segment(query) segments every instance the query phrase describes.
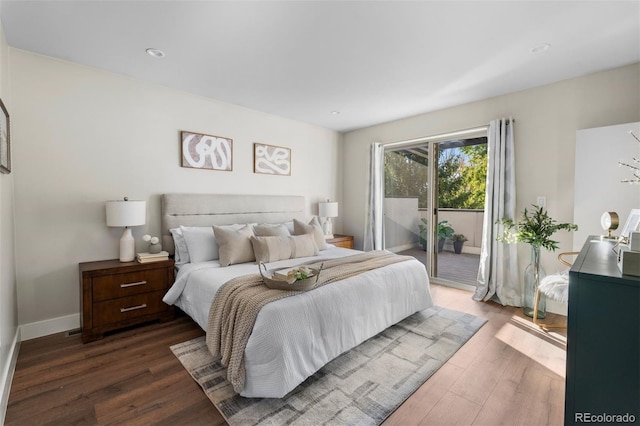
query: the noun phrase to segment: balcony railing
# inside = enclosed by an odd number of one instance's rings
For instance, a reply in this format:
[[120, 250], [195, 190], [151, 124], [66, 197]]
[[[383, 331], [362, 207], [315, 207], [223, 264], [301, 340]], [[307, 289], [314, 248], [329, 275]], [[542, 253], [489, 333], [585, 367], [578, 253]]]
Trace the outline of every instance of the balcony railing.
[[[430, 219], [430, 213], [428, 209], [418, 208], [418, 198], [402, 197], [400, 198], [385, 198], [385, 240], [387, 249], [396, 252], [418, 247], [420, 239], [419, 228], [422, 218]], [[480, 254], [484, 214], [484, 210], [452, 209], [438, 209], [438, 221], [447, 220], [454, 229], [456, 234], [464, 234], [468, 241], [463, 245], [463, 253]], [[449, 251], [453, 250], [451, 241], [446, 241], [444, 250]]]
[[[438, 209], [438, 221], [447, 220], [454, 229], [456, 234], [463, 234], [467, 239], [463, 247], [463, 256], [452, 254], [453, 249], [451, 240], [446, 242], [444, 252], [437, 254], [437, 278], [469, 285], [475, 287], [477, 278], [484, 216], [484, 211], [480, 210], [446, 209]], [[391, 251], [413, 256], [427, 266], [429, 256], [420, 246], [420, 239], [419, 226], [423, 217], [430, 221], [430, 210], [418, 208], [418, 198], [385, 198], [385, 240], [386, 248]]]

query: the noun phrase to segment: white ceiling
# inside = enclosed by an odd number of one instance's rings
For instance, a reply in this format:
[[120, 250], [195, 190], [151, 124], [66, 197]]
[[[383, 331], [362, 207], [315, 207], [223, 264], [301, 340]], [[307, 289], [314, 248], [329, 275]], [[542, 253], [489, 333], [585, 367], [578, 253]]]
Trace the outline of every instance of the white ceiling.
[[[81, 1], [0, 1], [0, 13], [9, 46], [102, 69], [335, 130], [345, 131], [516, 91], [640, 61], [640, 1], [388, 1]], [[159, 60], [144, 53], [149, 46], [163, 50], [167, 56]], [[545, 42], [552, 45], [547, 51], [534, 54], [529, 50]]]

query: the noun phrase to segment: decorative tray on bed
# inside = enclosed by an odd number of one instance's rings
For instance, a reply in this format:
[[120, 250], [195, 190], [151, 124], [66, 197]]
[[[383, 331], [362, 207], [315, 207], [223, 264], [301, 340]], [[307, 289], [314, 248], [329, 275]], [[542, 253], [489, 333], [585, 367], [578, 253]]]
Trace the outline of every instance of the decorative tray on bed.
[[259, 262], [259, 271], [266, 286], [273, 289], [290, 290], [301, 291], [308, 290], [314, 287], [318, 280], [322, 269], [322, 264], [319, 269], [313, 268], [303, 265], [293, 267], [271, 270], [267, 270], [263, 262]]

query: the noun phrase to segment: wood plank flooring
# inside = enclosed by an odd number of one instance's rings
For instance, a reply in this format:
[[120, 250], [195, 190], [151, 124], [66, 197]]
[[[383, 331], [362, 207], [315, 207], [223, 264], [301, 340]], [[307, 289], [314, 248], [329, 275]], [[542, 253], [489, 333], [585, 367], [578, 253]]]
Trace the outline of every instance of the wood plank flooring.
[[[181, 317], [173, 322], [143, 326], [109, 335], [103, 340], [83, 345], [78, 334], [68, 337], [63, 333], [23, 342], [21, 346], [11, 390], [5, 425], [86, 425], [101, 424], [220, 425], [226, 422], [170, 351], [168, 346], [202, 335], [203, 331], [187, 317]], [[485, 317], [489, 322], [397, 410], [385, 421], [386, 425], [505, 425], [559, 425], [563, 423], [565, 356], [564, 333], [545, 333], [532, 326], [530, 320], [522, 316], [520, 309], [473, 301], [469, 292], [436, 285], [431, 286], [435, 304]], [[558, 321], [555, 315], [549, 314], [548, 319]]]

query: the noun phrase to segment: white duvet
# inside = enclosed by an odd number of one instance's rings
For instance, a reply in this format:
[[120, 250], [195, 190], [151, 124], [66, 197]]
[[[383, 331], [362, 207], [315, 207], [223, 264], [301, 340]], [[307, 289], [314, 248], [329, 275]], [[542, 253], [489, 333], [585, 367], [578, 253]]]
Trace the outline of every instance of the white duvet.
[[[411, 260], [394, 264], [268, 304], [260, 311], [245, 350], [246, 383], [241, 396], [281, 398], [332, 359], [408, 316], [433, 305], [426, 270], [418, 260]], [[185, 264], [180, 268], [175, 282], [163, 299], [168, 304], [174, 304], [191, 316], [206, 331], [209, 309], [218, 289], [225, 283], [236, 276], [258, 273], [258, 265], [251, 263], [221, 267], [217, 261]], [[271, 269], [295, 265], [324, 258], [334, 258], [352, 255], [359, 252], [348, 249], [332, 247], [320, 252], [320, 256], [275, 262], [267, 265]]]

